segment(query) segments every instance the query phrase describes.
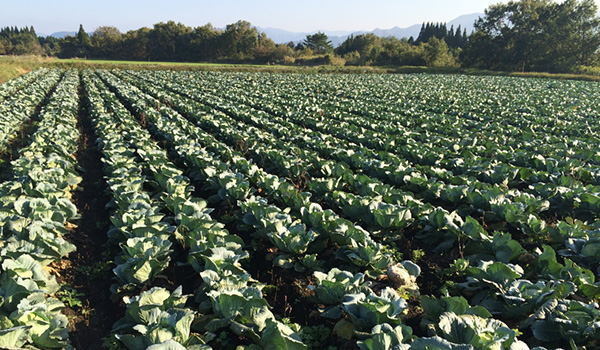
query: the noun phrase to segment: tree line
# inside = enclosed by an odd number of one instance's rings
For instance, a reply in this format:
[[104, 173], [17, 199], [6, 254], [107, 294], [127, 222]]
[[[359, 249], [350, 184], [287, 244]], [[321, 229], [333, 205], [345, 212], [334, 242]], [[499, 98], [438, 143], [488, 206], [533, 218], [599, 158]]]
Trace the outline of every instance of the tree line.
[[11, 55], [20, 55], [29, 54], [40, 55], [44, 53], [39, 41], [38, 37], [33, 27], [34, 26], [21, 28], [13, 27], [8, 27], [0, 28], [0, 55], [10, 54]]
[[[151, 28], [142, 28], [122, 33], [117, 28], [109, 26], [98, 27], [90, 36], [81, 25], [77, 35], [60, 38], [47, 37], [38, 39], [46, 54], [63, 58], [117, 59], [122, 60], [156, 61], [211, 62], [296, 64], [305, 65], [319, 64], [380, 65], [458, 65], [458, 48], [466, 43], [466, 37], [461, 38], [460, 44], [447, 45], [446, 42], [457, 43], [454, 39], [455, 30], [446, 30], [445, 24], [425, 24], [418, 39], [381, 38], [371, 34], [351, 36], [337, 48], [333, 47], [326, 34], [320, 32], [308, 35], [302, 42], [294, 43], [277, 44], [245, 20], [228, 25], [223, 29], [214, 27], [210, 24], [194, 28], [172, 21], [164, 23], [157, 23]], [[437, 28], [444, 28], [443, 33], [438, 30], [434, 35], [428, 33]]]
[[466, 67], [497, 70], [571, 72], [584, 67], [598, 67], [600, 60], [600, 21], [594, 0], [565, 0], [559, 3], [551, 0], [519, 0], [490, 6], [474, 25], [475, 30], [470, 34], [463, 28], [447, 27], [446, 23], [423, 23], [418, 38], [379, 37], [373, 34], [350, 35], [339, 47], [333, 48], [326, 34], [320, 32], [309, 35], [300, 43], [277, 44], [246, 21], [239, 21], [219, 29], [209, 24], [198, 27], [191, 27], [171, 21], [122, 33], [116, 27], [104, 26], [97, 28], [90, 36], [81, 25], [77, 35], [60, 38], [37, 36], [33, 27], [20, 28], [10, 27], [0, 29], [0, 54], [41, 54], [65, 58], [78, 57], [83, 58], [152, 61], [215, 62], [296, 64], [306, 65], [317, 64], [352, 65]]
[[455, 32], [453, 27], [447, 29], [446, 23], [424, 23], [416, 40], [412, 37], [400, 39], [393, 37], [382, 38], [370, 33], [356, 36], [352, 35], [333, 51], [344, 58], [347, 64], [354, 65], [410, 66], [459, 66], [459, 54], [468, 41], [467, 31], [461, 31], [460, 25]]

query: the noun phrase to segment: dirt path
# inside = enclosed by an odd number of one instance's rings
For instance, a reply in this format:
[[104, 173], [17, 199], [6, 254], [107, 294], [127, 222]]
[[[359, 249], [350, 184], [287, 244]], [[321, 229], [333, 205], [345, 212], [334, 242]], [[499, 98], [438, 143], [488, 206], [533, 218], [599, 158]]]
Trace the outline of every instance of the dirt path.
[[101, 155], [95, 144], [95, 137], [92, 124], [86, 108], [86, 98], [83, 94], [83, 90], [80, 86], [81, 101], [78, 116], [78, 127], [80, 131], [79, 147], [76, 155], [83, 180], [80, 184], [81, 191], [74, 192], [73, 200], [81, 216], [76, 228], [72, 230], [68, 238], [77, 247], [77, 251], [70, 255], [61, 274], [62, 282], [69, 286], [62, 289], [61, 298], [67, 305], [66, 313], [70, 316], [70, 338], [75, 350], [90, 350], [101, 349], [102, 339], [108, 335], [114, 322], [122, 316], [123, 311], [111, 300], [109, 288], [112, 283], [112, 270], [113, 266], [111, 257], [115, 255], [107, 243], [107, 232], [110, 224], [108, 211], [104, 208], [109, 199], [104, 190], [106, 185], [103, 177]]

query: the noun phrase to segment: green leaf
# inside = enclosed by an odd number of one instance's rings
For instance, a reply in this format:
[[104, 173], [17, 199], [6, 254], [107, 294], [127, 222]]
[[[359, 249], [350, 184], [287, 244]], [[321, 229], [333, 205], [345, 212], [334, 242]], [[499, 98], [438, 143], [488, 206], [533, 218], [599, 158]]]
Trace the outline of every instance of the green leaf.
[[272, 319], [267, 319], [265, 327], [260, 336], [260, 342], [264, 350], [306, 350], [307, 346], [302, 341], [299, 335], [288, 326]]
[[440, 329], [444, 334], [444, 339], [448, 340], [451, 342], [461, 344], [470, 344], [473, 340], [476, 334], [474, 330], [465, 322], [454, 313], [453, 312], [449, 312], [443, 314], [440, 318], [438, 325]]
[[116, 333], [115, 338], [122, 342], [129, 350], [146, 350], [150, 344], [148, 340], [143, 337], [131, 335], [132, 334], [125, 334], [121, 335]]
[[346, 319], [341, 319], [341, 320], [337, 322], [333, 329], [333, 333], [339, 337], [343, 339], [350, 340], [354, 335], [354, 333], [355, 327], [353, 323]]
[[238, 294], [231, 294], [224, 292], [217, 296], [217, 308], [214, 312], [222, 317], [229, 318], [234, 317], [239, 314], [242, 310], [247, 301], [242, 295]]
[[29, 336], [28, 332], [33, 326], [19, 326], [14, 328], [4, 329], [0, 330], [0, 346], [5, 347], [20, 348], [29, 341]]
[[440, 337], [436, 336], [434, 337], [425, 337], [416, 339], [411, 345], [410, 350], [477, 350], [473, 346], [466, 344], [458, 344], [452, 343]]
[[172, 339], [170, 339], [159, 344], [155, 344], [148, 347], [146, 350], [187, 350], [189, 349], [177, 342]]
[[600, 212], [600, 197], [590, 193], [584, 193], [586, 192], [580, 194], [580, 199], [583, 205], [589, 210], [596, 213]]
[[362, 285], [365, 277], [363, 273], [354, 274], [334, 267], [327, 274], [317, 271], [314, 272], [314, 276], [317, 280], [318, 284], [314, 289], [318, 302], [328, 305], [339, 305], [344, 300], [344, 296], [348, 294], [352, 294], [360, 291]]
[[163, 288], [155, 287], [141, 294], [136, 300], [138, 307], [151, 306], [162, 306], [165, 301], [171, 297], [171, 293], [167, 290]]
[[485, 231], [481, 225], [476, 220], [469, 216], [467, 216], [464, 223], [462, 227], [463, 232], [469, 237], [477, 241], [483, 241], [490, 242], [492, 239]]
[[547, 343], [560, 341], [562, 338], [559, 331], [557, 326], [549, 322], [540, 321], [536, 321], [531, 325], [531, 329], [536, 339], [541, 340]]
[[195, 314], [191, 312], [184, 312], [182, 317], [180, 313], [180, 318], [176, 320], [175, 329], [176, 333], [176, 337], [184, 341], [189, 338], [191, 329], [191, 325], [195, 318]]
[[252, 322], [258, 329], [260, 332], [268, 324], [270, 320], [274, 320], [276, 318], [273, 314], [269, 309], [268, 302], [264, 299], [260, 298], [260, 299], [254, 298], [256, 299], [250, 299], [244, 306], [244, 316], [250, 318]]

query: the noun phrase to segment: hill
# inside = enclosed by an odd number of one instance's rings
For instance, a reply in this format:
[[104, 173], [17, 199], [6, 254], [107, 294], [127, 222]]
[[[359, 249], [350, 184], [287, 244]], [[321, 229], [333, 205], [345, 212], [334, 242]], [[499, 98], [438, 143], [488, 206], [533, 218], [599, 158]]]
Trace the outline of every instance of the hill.
[[[342, 43], [350, 35], [357, 35], [371, 33], [381, 37], [385, 37], [392, 36], [397, 38], [412, 37], [416, 38], [419, 34], [421, 28], [421, 24], [416, 24], [405, 28], [395, 27], [388, 29], [383, 29], [377, 28], [371, 31], [331, 31], [323, 30], [324, 33], [327, 34], [334, 47]], [[297, 43], [305, 39], [307, 35], [316, 33], [318, 31], [308, 32], [294, 32], [276, 28], [267, 28], [257, 27], [257, 29], [263, 32], [276, 43], [286, 43], [291, 41]], [[470, 33], [474, 30], [473, 24], [483, 13], [474, 13], [460, 16], [446, 23], [449, 29], [452, 25], [456, 29], [459, 25]]]

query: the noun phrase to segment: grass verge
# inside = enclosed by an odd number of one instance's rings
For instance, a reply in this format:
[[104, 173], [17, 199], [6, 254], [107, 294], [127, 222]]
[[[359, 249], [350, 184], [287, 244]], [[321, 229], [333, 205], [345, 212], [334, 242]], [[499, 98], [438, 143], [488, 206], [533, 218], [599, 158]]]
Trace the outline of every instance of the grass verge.
[[49, 58], [45, 58], [37, 56], [0, 56], [0, 85], [6, 81], [28, 72], [36, 69], [45, 65], [53, 59]]
[[395, 67], [391, 66], [383, 67], [357, 66], [303, 66], [209, 63], [133, 61], [111, 60], [63, 59], [31, 56], [0, 56], [0, 83], [18, 76], [27, 72], [43, 66], [48, 67], [88, 69], [122, 69], [145, 70], [178, 70], [201, 71], [244, 72], [300, 73], [310, 74], [327, 73], [358, 74], [383, 74], [387, 73], [398, 74], [422, 73], [429, 74], [459, 74], [487, 76], [506, 76], [573, 80], [600, 81], [600, 76], [596, 75], [572, 74], [561, 74], [541, 72], [510, 72], [494, 71], [466, 68], [444, 67], [417, 67], [409, 66]]

